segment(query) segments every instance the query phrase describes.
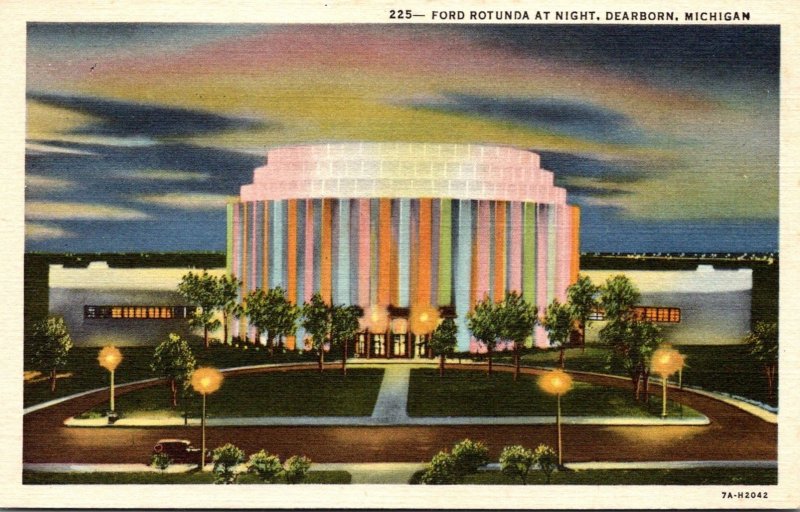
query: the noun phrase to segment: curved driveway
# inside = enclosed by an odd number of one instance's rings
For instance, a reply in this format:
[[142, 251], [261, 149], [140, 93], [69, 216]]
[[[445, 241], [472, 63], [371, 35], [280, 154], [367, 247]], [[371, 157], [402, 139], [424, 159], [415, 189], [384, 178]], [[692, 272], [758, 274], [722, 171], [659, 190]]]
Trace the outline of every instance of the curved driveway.
[[[231, 441], [249, 454], [263, 448], [282, 457], [303, 453], [316, 462], [428, 462], [434, 454], [465, 438], [484, 441], [490, 447], [490, 455], [496, 459], [504, 446], [515, 444], [530, 446], [545, 443], [556, 446], [555, 425], [467, 425], [463, 426], [298, 427], [207, 427], [207, 442], [211, 448]], [[721, 401], [686, 390], [670, 389], [670, 397], [700, 411], [711, 420], [707, 426], [631, 426], [563, 425], [564, 462], [611, 461], [748, 460], [777, 460], [777, 426]], [[147, 463], [153, 445], [159, 438], [186, 438], [199, 445], [201, 430], [197, 427], [127, 427], [93, 428], [65, 427], [62, 421], [107, 400], [107, 391], [99, 391], [24, 415], [23, 463]], [[574, 379], [595, 384], [618, 387], [630, 387], [629, 381], [606, 376], [576, 373]], [[290, 367], [237, 370], [227, 375], [309, 368], [307, 364]], [[153, 384], [145, 383], [117, 390], [119, 395]], [[448, 365], [448, 370], [476, 370], [475, 365], [454, 365]], [[538, 374], [539, 370], [523, 367], [523, 373]], [[497, 371], [512, 371], [507, 367], [497, 366]], [[660, 392], [660, 386], [651, 386], [654, 393]], [[329, 369], [339, 368], [335, 363]]]

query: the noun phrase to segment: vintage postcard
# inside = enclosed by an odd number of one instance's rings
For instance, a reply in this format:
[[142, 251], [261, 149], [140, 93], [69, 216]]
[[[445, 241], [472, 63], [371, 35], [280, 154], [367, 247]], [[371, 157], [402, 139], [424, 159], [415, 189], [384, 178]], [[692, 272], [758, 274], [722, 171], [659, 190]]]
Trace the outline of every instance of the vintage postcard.
[[4, 302], [12, 329], [5, 351], [7, 406], [3, 506], [132, 508], [785, 508], [798, 506], [795, 332], [796, 190], [795, 147], [797, 16], [780, 3], [534, 2], [353, 2], [207, 5], [199, 2], [113, 5], [99, 2], [8, 4], [7, 92], [7, 254], [14, 265]]

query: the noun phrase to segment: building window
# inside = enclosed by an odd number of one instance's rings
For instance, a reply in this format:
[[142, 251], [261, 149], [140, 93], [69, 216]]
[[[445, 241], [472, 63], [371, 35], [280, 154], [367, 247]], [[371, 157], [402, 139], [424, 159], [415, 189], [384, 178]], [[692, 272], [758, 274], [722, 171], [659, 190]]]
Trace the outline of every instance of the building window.
[[366, 355], [366, 340], [367, 334], [361, 332], [358, 336], [355, 347], [355, 352], [360, 355]]
[[124, 306], [102, 305], [84, 305], [84, 319], [185, 319], [193, 316], [197, 308], [194, 306]]
[[637, 318], [659, 323], [680, 323], [681, 319], [681, 313], [679, 308], [642, 306], [634, 307], [634, 313]]
[[[680, 308], [641, 306], [635, 306], [633, 309], [634, 316], [639, 319], [657, 323], [680, 323], [681, 319], [681, 312]], [[605, 321], [605, 313], [601, 310], [595, 310], [589, 315], [588, 320], [593, 321]]]
[[385, 355], [385, 335], [381, 334], [372, 334], [372, 356], [381, 356]]
[[401, 357], [406, 356], [406, 350], [407, 346], [405, 334], [393, 334], [392, 336], [393, 344], [392, 355]]

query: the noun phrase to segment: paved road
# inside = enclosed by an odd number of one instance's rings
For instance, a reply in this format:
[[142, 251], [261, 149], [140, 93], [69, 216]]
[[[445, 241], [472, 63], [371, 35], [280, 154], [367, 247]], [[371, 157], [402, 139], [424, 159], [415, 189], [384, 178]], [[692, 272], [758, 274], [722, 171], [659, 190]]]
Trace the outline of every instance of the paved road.
[[[278, 427], [215, 427], [207, 429], [208, 444], [212, 447], [231, 441], [249, 453], [263, 448], [284, 457], [304, 453], [317, 462], [427, 462], [437, 452], [465, 438], [485, 441], [490, 449], [490, 455], [496, 458], [503, 447], [512, 444], [534, 446], [539, 443], [556, 444], [555, 425], [507, 425], [501, 426], [465, 425], [448, 426], [314, 427], [310, 426]], [[777, 427], [723, 402], [685, 390], [670, 390], [670, 396], [704, 413], [712, 422], [706, 426], [626, 426], [564, 425], [564, 462], [615, 461], [734, 460], [775, 460], [777, 456]], [[156, 440], [162, 438], [187, 438], [199, 445], [200, 432], [198, 427], [137, 428], [133, 427], [93, 428], [70, 428], [63, 426], [63, 420], [107, 400], [107, 392], [98, 392], [24, 415], [23, 461], [27, 463], [61, 462], [86, 463], [145, 463]], [[630, 383], [609, 377], [581, 374], [576, 379], [596, 384], [629, 387]], [[477, 371], [473, 365], [451, 366], [460, 371]], [[286, 371], [285, 367], [239, 372]], [[122, 394], [150, 384], [144, 384], [118, 391]], [[537, 374], [537, 370], [523, 368], [524, 373]], [[657, 386], [653, 386], [653, 393], [661, 392]], [[511, 369], [498, 367], [498, 372]]]

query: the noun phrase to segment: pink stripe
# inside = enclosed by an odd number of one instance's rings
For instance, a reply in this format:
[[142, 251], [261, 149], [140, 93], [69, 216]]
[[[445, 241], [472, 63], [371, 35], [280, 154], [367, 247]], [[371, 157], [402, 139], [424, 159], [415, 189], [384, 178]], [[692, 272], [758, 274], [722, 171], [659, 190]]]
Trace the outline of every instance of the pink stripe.
[[314, 270], [313, 249], [314, 238], [313, 213], [313, 201], [309, 199], [306, 203], [305, 236], [304, 259], [304, 301], [309, 301], [313, 293], [313, 274]]
[[367, 308], [370, 304], [370, 206], [370, 199], [359, 199], [358, 238], [358, 297], [359, 305]]
[[[546, 311], [547, 303], [547, 266], [548, 244], [548, 228], [549, 214], [544, 208], [538, 207], [536, 228], [537, 244], [537, 274], [536, 278], [537, 296], [537, 306], [542, 315]], [[546, 333], [541, 327], [537, 327], [536, 334], [536, 345], [542, 347], [547, 346], [548, 344]]]
[[518, 202], [512, 202], [510, 209], [510, 218], [506, 221], [510, 223], [510, 235], [508, 260], [509, 268], [509, 291], [516, 291], [521, 293], [522, 289], [522, 245], [521, 243], [523, 234], [522, 223], [522, 204]]
[[257, 265], [257, 254], [256, 241], [258, 240], [257, 235], [257, 209], [264, 207], [255, 202], [251, 208], [252, 219], [251, 220], [252, 233], [251, 240], [251, 255], [249, 268], [250, 270], [251, 290], [259, 287], [256, 281]]
[[240, 235], [241, 224], [239, 210], [240, 212], [240, 204], [235, 204], [233, 208], [233, 241], [232, 245], [233, 255], [233, 265], [232, 274], [236, 277], [241, 279], [240, 270], [241, 259], [239, 255], [241, 242]]
[[490, 239], [489, 233], [490, 231], [490, 210], [488, 201], [479, 201], [478, 205], [477, 228], [477, 234], [476, 287], [476, 297], [478, 301], [483, 300], [484, 296], [489, 293], [489, 253], [490, 247], [494, 245]]
[[565, 205], [557, 205], [557, 254], [558, 272], [556, 282], [556, 295], [559, 301], [563, 303], [566, 302], [566, 290], [569, 284], [569, 268], [571, 252], [570, 225], [570, 219], [568, 207]]

